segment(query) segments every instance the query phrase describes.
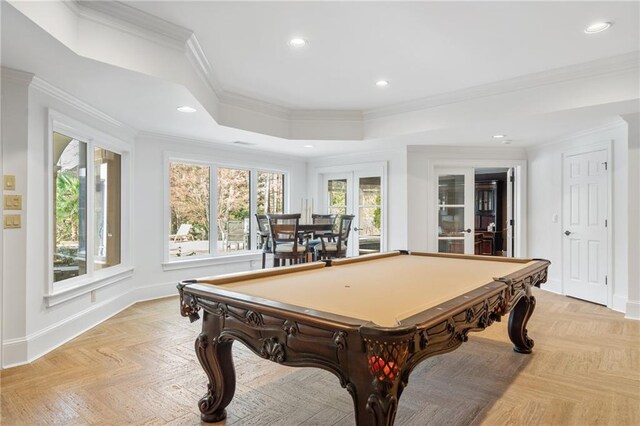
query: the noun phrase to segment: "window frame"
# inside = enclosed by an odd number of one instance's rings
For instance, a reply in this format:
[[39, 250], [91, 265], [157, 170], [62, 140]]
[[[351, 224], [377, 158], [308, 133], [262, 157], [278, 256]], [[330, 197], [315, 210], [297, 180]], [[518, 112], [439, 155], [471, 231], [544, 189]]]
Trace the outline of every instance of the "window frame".
[[[131, 276], [133, 272], [131, 265], [131, 185], [131, 146], [123, 141], [107, 134], [56, 111], [49, 109], [46, 142], [47, 199], [48, 211], [46, 244], [47, 274], [45, 298], [48, 308], [94, 290], [120, 281]], [[78, 140], [87, 144], [87, 216], [86, 220], [87, 232], [86, 274], [54, 282], [54, 269], [53, 265], [55, 240], [54, 232], [55, 228], [54, 218], [55, 204], [53, 187], [54, 183], [53, 144], [53, 132], [60, 133]], [[95, 148], [106, 149], [121, 156], [120, 187], [120, 264], [95, 270], [95, 254], [93, 248], [95, 224], [95, 192], [89, 188], [95, 188], [94, 163]]]
[[[218, 169], [222, 168], [249, 171], [250, 195], [249, 199], [250, 203], [249, 228], [250, 235], [255, 235], [257, 231], [257, 225], [253, 219], [257, 210], [257, 189], [259, 172], [284, 174], [283, 211], [289, 212], [289, 171], [285, 169], [276, 167], [264, 167], [254, 162], [226, 161], [216, 161], [209, 159], [171, 152], [165, 152], [163, 170], [164, 213], [163, 226], [163, 241], [163, 270], [170, 270], [221, 263], [241, 262], [255, 258], [261, 253], [257, 248], [257, 238], [251, 238], [250, 249], [236, 252], [217, 252], [217, 214], [218, 192]], [[205, 254], [181, 258], [171, 257], [169, 253], [169, 231], [171, 223], [170, 188], [170, 167], [172, 163], [177, 163], [209, 167], [210, 179], [209, 219], [210, 223], [209, 254]], [[212, 239], [213, 234], [216, 238]]]

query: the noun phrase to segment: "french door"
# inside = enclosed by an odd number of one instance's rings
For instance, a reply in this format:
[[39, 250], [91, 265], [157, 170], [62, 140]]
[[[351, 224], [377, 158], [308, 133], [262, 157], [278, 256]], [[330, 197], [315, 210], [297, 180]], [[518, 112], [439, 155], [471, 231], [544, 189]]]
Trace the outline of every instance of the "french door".
[[383, 174], [381, 170], [377, 169], [363, 169], [345, 173], [323, 174], [323, 203], [324, 209], [327, 213], [339, 215], [346, 214], [351, 214], [355, 216], [349, 238], [347, 256], [355, 256], [383, 251], [385, 242], [384, 233], [384, 195]]
[[474, 254], [474, 201], [475, 179], [473, 168], [435, 168], [435, 175], [437, 186], [436, 224], [437, 228], [437, 251], [443, 253]]

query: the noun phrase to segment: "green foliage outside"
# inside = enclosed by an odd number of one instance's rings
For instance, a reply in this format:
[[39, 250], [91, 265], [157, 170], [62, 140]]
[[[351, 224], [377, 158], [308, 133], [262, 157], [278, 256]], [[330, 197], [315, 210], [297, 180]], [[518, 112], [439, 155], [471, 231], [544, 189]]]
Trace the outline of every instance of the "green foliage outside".
[[80, 182], [76, 175], [69, 173], [59, 173], [56, 180], [56, 210], [55, 214], [56, 226], [56, 246], [60, 246], [62, 242], [74, 241], [78, 241], [79, 212]]
[[[381, 211], [380, 207], [376, 207], [374, 211], [373, 216], [373, 223], [375, 228], [379, 230], [381, 229]], [[381, 205], [381, 199], [380, 195], [377, 195], [375, 201], [377, 205]]]

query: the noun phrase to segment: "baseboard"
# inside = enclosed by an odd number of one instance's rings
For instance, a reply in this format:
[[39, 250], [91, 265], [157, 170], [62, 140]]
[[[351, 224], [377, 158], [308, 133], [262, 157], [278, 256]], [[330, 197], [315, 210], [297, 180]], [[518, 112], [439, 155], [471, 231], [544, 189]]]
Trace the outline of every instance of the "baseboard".
[[135, 303], [145, 301], [153, 300], [178, 295], [177, 285], [179, 281], [172, 281], [159, 284], [155, 284], [141, 287], [137, 287], [131, 290], [132, 295], [132, 299]]
[[3, 343], [3, 358], [4, 364], [1, 368], [9, 368], [21, 365], [27, 363], [28, 351], [27, 338], [6, 339]]
[[626, 306], [626, 311], [625, 318], [627, 319], [640, 320], [640, 301], [627, 301]]
[[626, 297], [615, 294], [613, 294], [611, 302], [609, 308], [613, 310], [618, 312], [625, 313], [627, 312], [627, 299]]
[[26, 338], [14, 339], [5, 341], [3, 347], [3, 368], [9, 368], [29, 363], [82, 334], [132, 305], [136, 301], [131, 296], [130, 291], [99, 303], [34, 333], [26, 336]]
[[164, 283], [134, 288], [125, 293], [99, 303], [34, 333], [22, 338], [10, 339], [3, 342], [3, 363], [2, 368], [10, 368], [29, 363], [73, 339], [136, 303], [140, 302], [179, 295], [176, 288], [177, 282]]

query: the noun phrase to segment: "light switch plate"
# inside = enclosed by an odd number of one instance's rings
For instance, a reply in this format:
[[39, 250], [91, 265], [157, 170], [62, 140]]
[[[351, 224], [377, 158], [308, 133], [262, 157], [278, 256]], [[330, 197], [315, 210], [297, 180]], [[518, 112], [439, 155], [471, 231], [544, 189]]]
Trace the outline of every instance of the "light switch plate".
[[7, 229], [16, 229], [21, 228], [21, 216], [18, 214], [12, 214], [8, 215], [4, 215], [4, 228]]
[[7, 210], [22, 210], [22, 195], [10, 194], [5, 194], [4, 197], [4, 209]]
[[15, 185], [15, 176], [13, 175], [4, 175], [3, 180], [3, 189], [6, 190], [15, 190], [16, 186]]

